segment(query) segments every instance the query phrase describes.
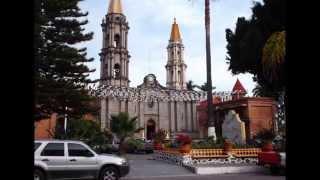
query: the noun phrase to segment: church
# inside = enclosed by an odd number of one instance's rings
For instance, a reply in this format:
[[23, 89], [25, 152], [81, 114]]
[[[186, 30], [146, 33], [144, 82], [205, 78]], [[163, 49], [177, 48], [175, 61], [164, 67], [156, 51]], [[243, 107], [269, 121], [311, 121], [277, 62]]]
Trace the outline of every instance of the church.
[[101, 129], [110, 128], [110, 117], [121, 112], [126, 112], [131, 117], [137, 116], [139, 127], [144, 127], [144, 131], [139, 136], [148, 139], [152, 139], [152, 135], [160, 129], [166, 130], [171, 137], [178, 133], [185, 133], [195, 138], [199, 138], [199, 124], [197, 118], [196, 104], [202, 100], [206, 99], [206, 92], [190, 91], [186, 89], [186, 80], [187, 66], [184, 60], [184, 47], [178, 25], [175, 18], [172, 27], [167, 49], [167, 63], [165, 67], [166, 71], [166, 85], [164, 86], [157, 81], [157, 77], [153, 74], [149, 74], [145, 76], [141, 85], [134, 87], [130, 87], [129, 71], [130, 67], [130, 56], [128, 48], [128, 38], [129, 24], [122, 8], [121, 0], [110, 0], [108, 11], [102, 21], [103, 45], [100, 55], [101, 69], [100, 80], [101, 92], [100, 98], [101, 100], [101, 109], [100, 113]]

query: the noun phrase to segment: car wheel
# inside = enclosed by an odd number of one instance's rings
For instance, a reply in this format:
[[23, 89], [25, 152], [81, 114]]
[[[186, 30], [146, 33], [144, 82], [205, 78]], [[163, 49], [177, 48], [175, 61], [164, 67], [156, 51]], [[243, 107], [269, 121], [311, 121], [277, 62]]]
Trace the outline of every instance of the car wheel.
[[101, 172], [100, 179], [98, 180], [117, 180], [119, 179], [119, 175], [118, 171], [115, 167], [109, 166], [107, 167], [105, 167]]
[[43, 172], [41, 170], [37, 169], [35, 169], [34, 172], [34, 180], [45, 180], [45, 176]]

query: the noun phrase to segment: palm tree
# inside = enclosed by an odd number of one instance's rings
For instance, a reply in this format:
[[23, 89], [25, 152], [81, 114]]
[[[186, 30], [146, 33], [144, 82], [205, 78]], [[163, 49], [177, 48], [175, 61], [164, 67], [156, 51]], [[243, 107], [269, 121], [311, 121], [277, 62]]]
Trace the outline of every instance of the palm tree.
[[137, 117], [129, 118], [129, 117], [128, 113], [125, 113], [121, 112], [117, 115], [111, 115], [111, 131], [116, 134], [117, 138], [119, 138], [120, 142], [119, 146], [120, 154], [124, 154], [125, 153], [124, 148], [124, 144], [126, 140], [126, 138], [131, 137], [136, 133], [137, 133], [144, 129], [145, 128], [138, 128], [137, 125]]
[[286, 121], [286, 112], [288, 104], [287, 95], [286, 91], [287, 91], [285, 83], [285, 79], [286, 78], [280, 77], [285, 75], [285, 68], [287, 61], [285, 55], [286, 57], [286, 31], [279, 31], [281, 32], [276, 32], [271, 35], [267, 41], [263, 49], [262, 56], [262, 60], [263, 74], [270, 84], [275, 84], [275, 89], [280, 96], [279, 95], [278, 101], [283, 102], [284, 104], [283, 109], [284, 115], [283, 118], [285, 123]]
[[192, 80], [190, 80], [186, 83], [187, 89], [187, 90], [192, 91], [194, 90], [195, 86], [195, 85]]
[[[207, 93], [207, 100], [208, 102], [212, 102], [212, 88], [211, 69], [211, 56], [210, 37], [210, 0], [205, 0], [205, 23], [206, 41], [206, 60], [207, 78], [207, 86], [208, 84]], [[213, 107], [212, 103], [208, 103], [208, 126], [213, 129], [215, 124], [214, 122], [213, 115]], [[216, 138], [215, 131], [214, 133], [214, 138]]]
[[277, 93], [272, 90], [272, 89], [265, 86], [261, 86], [260, 84], [256, 84], [255, 88], [252, 90], [253, 96], [258, 97], [277, 97]]
[[279, 71], [281, 67], [284, 63], [285, 59], [286, 45], [285, 47], [286, 42], [285, 37], [286, 39], [286, 31], [280, 31], [282, 32], [277, 32], [273, 33], [267, 41], [263, 49], [262, 58], [263, 73], [270, 83], [272, 83], [278, 80], [279, 78]]

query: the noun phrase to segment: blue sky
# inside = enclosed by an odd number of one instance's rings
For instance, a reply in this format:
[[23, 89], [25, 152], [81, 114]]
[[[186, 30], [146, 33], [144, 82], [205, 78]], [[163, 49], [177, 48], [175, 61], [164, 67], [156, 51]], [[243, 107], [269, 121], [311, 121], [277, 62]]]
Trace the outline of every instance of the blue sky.
[[[160, 84], [165, 85], [166, 77], [165, 65], [167, 61], [167, 46], [174, 17], [176, 17], [178, 23], [185, 48], [185, 54], [184, 58], [187, 65], [187, 80], [192, 80], [197, 84], [202, 85], [206, 80], [205, 38], [204, 21], [204, 0], [194, 0], [190, 2], [187, 0], [122, 0], [123, 11], [127, 18], [130, 27], [128, 41], [128, 48], [131, 56], [129, 66], [130, 86], [134, 87], [142, 83], [144, 76], [150, 73], [155, 74]], [[230, 72], [226, 63], [226, 46], [225, 29], [230, 28], [234, 30], [237, 18], [242, 16], [249, 18], [251, 14], [251, 8], [253, 5], [253, 0], [217, 0], [211, 3], [211, 43], [212, 65], [212, 81], [217, 91], [230, 91], [238, 78], [250, 94], [255, 85], [250, 74], [242, 74], [234, 76]], [[85, 27], [87, 31], [95, 32], [93, 39], [80, 45], [88, 48], [88, 57], [93, 57], [95, 60], [91, 63], [87, 63], [89, 67], [97, 70], [89, 76], [93, 79], [100, 77], [100, 64], [99, 55], [102, 45], [102, 32], [100, 24], [108, 9], [109, 0], [86, 0], [80, 3], [81, 10], [89, 12], [88, 18], [89, 22]], [[255, 1], [262, 2], [260, 0]]]

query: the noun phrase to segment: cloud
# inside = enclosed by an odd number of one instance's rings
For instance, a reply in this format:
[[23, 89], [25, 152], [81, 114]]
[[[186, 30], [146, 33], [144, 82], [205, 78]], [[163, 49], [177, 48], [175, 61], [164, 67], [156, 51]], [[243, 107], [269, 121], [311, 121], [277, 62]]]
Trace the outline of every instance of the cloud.
[[[154, 73], [159, 81], [162, 85], [166, 85], [166, 74], [165, 65], [167, 61], [167, 47], [174, 16], [176, 18], [180, 28], [185, 48], [185, 61], [187, 65], [187, 79], [192, 80], [198, 84], [203, 84], [206, 80], [205, 38], [204, 19], [204, 2], [201, 0], [193, 0], [193, 3], [186, 0], [122, 0], [123, 10], [127, 18], [130, 27], [128, 40], [129, 52], [131, 56], [129, 74], [131, 82], [130, 86], [136, 86], [142, 83], [144, 76], [150, 73]], [[226, 55], [226, 48], [225, 29], [228, 28], [234, 30], [237, 18], [243, 16], [249, 18], [251, 14], [252, 0], [218, 0], [211, 3], [211, 29], [212, 73], [213, 85], [219, 90], [231, 90], [238, 77], [245, 87], [250, 93], [254, 86], [252, 79], [252, 75], [246, 74], [232, 76], [225, 59]], [[94, 68], [98, 70], [90, 75], [91, 78], [99, 78], [100, 74], [100, 60], [98, 55], [102, 46], [102, 37], [101, 22], [107, 11], [109, 1], [103, 0], [88, 0], [81, 2], [80, 7], [85, 11], [89, 11], [88, 19], [89, 23], [86, 27], [86, 31], [94, 31], [94, 39], [81, 45], [88, 47], [88, 57], [94, 57], [96, 61], [88, 64], [90, 68]]]

